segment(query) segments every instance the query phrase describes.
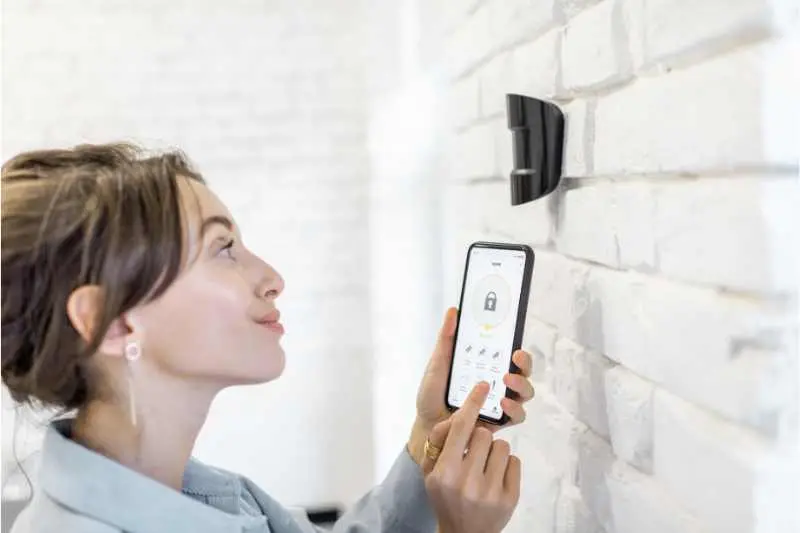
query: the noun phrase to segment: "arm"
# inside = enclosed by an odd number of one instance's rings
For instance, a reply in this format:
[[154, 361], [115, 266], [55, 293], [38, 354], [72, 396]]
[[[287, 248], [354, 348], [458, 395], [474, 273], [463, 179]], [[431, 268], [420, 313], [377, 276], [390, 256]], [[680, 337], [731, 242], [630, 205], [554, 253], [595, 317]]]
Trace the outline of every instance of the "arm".
[[409, 450], [414, 447], [409, 442], [409, 447], [403, 450], [393, 465], [384, 481], [365, 495], [338, 520], [331, 531], [333, 533], [434, 533], [436, 529], [436, 520], [426, 492], [422, 471]]
[[300, 516], [276, 502], [247, 478], [239, 476], [248, 491], [268, 518], [274, 531], [301, 533], [434, 533], [436, 529], [436, 520], [426, 492], [423, 475], [419, 463], [427, 432], [416, 424], [407, 446], [399, 455], [383, 482], [371, 490], [342, 515], [330, 531], [311, 524], [307, 516]]

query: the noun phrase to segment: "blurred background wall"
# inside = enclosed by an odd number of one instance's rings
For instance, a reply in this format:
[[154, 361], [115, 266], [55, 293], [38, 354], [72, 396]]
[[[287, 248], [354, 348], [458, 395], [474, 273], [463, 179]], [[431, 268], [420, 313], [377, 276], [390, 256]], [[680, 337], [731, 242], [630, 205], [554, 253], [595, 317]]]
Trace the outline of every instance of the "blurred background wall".
[[[236, 216], [251, 247], [284, 274], [288, 289], [278, 302], [286, 320], [287, 371], [276, 383], [228, 391], [216, 402], [196, 449], [200, 459], [247, 474], [285, 504], [350, 503], [383, 476], [405, 442], [414, 414], [414, 395], [446, 306], [457, 304], [466, 246], [477, 239], [526, 242], [538, 252], [524, 346], [535, 354], [537, 395], [524, 425], [504, 433], [524, 463], [523, 496], [508, 532], [784, 532], [797, 525], [797, 293], [799, 285], [797, 6], [789, 0], [686, 1], [682, 0], [336, 0], [143, 1], [95, 0], [80, 2], [3, 0], [2, 25], [2, 159], [24, 149], [123, 139], [185, 149]], [[564, 185], [548, 199], [512, 208], [509, 202], [510, 136], [505, 123], [504, 95], [512, 91], [555, 100], [568, 114]], [[14, 423], [4, 397], [3, 438], [4, 478]], [[37, 449], [36, 430], [18, 430], [18, 456]]]

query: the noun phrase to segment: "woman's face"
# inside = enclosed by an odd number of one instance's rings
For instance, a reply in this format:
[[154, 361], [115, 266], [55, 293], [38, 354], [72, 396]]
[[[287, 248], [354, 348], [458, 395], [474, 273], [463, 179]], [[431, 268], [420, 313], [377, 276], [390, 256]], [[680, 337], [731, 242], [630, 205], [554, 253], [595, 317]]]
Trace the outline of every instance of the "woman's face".
[[159, 370], [175, 376], [221, 387], [238, 384], [259, 383], [277, 378], [284, 370], [285, 358], [280, 342], [283, 331], [275, 301], [284, 289], [284, 281], [274, 269], [246, 248], [227, 208], [207, 187], [197, 182], [180, 178], [179, 188], [186, 215], [188, 242], [186, 265], [179, 276], [159, 298], [137, 309], [134, 314], [136, 322], [134, 333], [140, 340], [143, 352], [142, 357], [159, 366]]

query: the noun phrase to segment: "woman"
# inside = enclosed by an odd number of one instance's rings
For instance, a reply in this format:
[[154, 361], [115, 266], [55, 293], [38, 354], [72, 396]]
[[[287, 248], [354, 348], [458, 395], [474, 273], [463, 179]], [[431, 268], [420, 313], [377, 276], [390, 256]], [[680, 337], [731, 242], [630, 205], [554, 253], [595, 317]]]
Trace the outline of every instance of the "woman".
[[[297, 520], [247, 478], [207, 466], [191, 458], [191, 451], [215, 395], [227, 386], [268, 382], [281, 376], [285, 361], [280, 343], [283, 327], [275, 301], [285, 287], [281, 275], [245, 247], [230, 213], [179, 152], [147, 157], [131, 145], [82, 145], [73, 149], [32, 152], [13, 157], [2, 169], [2, 380], [16, 401], [57, 408], [75, 415], [58, 419], [47, 428], [34, 499], [15, 525], [15, 532], [209, 532], [238, 531], [283, 533], [316, 531], [308, 521]], [[485, 384], [477, 386], [465, 406], [451, 417], [443, 402], [456, 313], [450, 308], [418, 393], [417, 416], [407, 445], [382, 484], [365, 496], [337, 522], [334, 531], [419, 532], [439, 530], [443, 533], [491, 533], [502, 529], [518, 501], [520, 464], [502, 440], [492, 441], [491, 430], [475, 422], [488, 390]], [[505, 383], [518, 394], [518, 400], [505, 399], [503, 406], [515, 424], [524, 420], [523, 403], [533, 397], [530, 355], [522, 351], [513, 354], [524, 375], [505, 375]]]

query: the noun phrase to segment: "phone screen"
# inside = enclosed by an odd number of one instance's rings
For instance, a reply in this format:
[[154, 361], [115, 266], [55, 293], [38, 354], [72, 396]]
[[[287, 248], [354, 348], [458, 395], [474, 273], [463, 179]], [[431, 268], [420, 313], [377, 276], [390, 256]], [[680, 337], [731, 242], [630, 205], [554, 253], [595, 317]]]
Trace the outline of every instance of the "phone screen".
[[525, 271], [526, 256], [523, 250], [504, 249], [475, 246], [471, 248], [467, 263], [451, 372], [448, 399], [452, 406], [461, 407], [467, 395], [479, 381], [487, 381], [491, 388], [480, 414], [492, 419], [500, 419], [503, 414], [500, 401], [506, 394], [506, 387], [502, 380], [509, 371]]

